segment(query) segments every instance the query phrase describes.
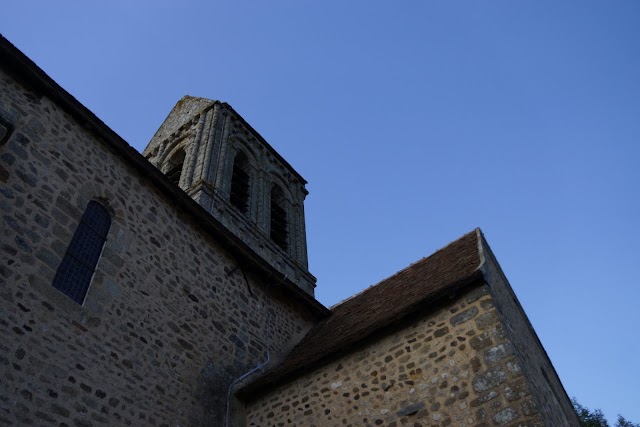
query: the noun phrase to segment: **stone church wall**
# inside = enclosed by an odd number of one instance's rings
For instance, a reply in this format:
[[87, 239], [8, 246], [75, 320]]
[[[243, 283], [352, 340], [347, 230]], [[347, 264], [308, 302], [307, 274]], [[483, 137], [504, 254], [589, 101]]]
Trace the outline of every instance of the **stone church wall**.
[[507, 338], [486, 285], [481, 285], [461, 296], [433, 308], [423, 309], [422, 316], [417, 315], [382, 337], [372, 339], [365, 345], [246, 403], [247, 426], [380, 426], [397, 427], [402, 425], [421, 426], [543, 426], [541, 416], [514, 354], [513, 346]]
[[545, 425], [552, 426], [572, 426], [579, 427], [580, 423], [568, 397], [544, 349], [538, 339], [528, 319], [506, 279], [488, 245], [484, 242], [484, 255], [487, 259], [483, 268], [485, 276], [491, 284], [490, 289], [495, 302], [497, 312], [504, 324], [506, 333], [513, 345], [524, 374], [529, 380], [534, 394], [538, 399], [538, 403]]
[[[228, 387], [232, 380], [263, 361], [266, 356], [266, 344], [269, 340], [273, 358], [313, 323], [297, 303], [290, 302], [269, 285], [248, 272], [210, 235], [204, 235], [192, 219], [138, 172], [47, 98], [30, 91], [4, 72], [0, 74], [0, 114], [16, 128], [7, 140], [0, 143], [0, 213], [1, 219], [0, 274], [0, 424], [15, 425], [49, 424], [82, 426], [115, 425], [222, 425]], [[98, 199], [111, 211], [112, 225], [84, 305], [77, 304], [50, 285], [88, 201]], [[266, 339], [266, 323], [271, 328], [270, 340]]]

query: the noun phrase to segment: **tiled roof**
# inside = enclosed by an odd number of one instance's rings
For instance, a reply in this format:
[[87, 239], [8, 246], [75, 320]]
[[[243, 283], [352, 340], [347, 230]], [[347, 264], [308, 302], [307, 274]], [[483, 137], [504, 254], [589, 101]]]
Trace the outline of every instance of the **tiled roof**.
[[289, 354], [283, 362], [269, 370], [263, 375], [240, 390], [240, 394], [244, 395], [308, 370], [312, 366], [322, 362], [330, 356], [347, 349], [382, 329], [434, 301], [482, 278], [482, 274], [479, 269], [482, 256], [479, 248], [480, 230], [476, 229], [429, 256], [420, 260], [394, 275], [333, 307], [331, 315], [315, 325]]

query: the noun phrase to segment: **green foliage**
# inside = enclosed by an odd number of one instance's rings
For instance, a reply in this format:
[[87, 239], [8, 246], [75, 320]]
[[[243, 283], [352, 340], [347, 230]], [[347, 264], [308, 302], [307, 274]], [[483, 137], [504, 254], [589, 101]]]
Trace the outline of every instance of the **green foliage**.
[[615, 427], [640, 427], [640, 423], [634, 423], [626, 420], [623, 416], [619, 415], [618, 414], [618, 419]]
[[575, 398], [572, 401], [575, 410], [580, 420], [582, 427], [609, 427], [609, 425], [601, 410], [597, 409], [592, 411], [585, 407], [579, 404]]
[[[601, 410], [597, 409], [592, 411], [585, 407], [579, 404], [575, 398], [573, 398], [572, 403], [581, 423], [582, 427], [609, 427], [609, 425]], [[640, 424], [627, 421], [623, 416], [619, 415], [617, 421], [614, 427], [640, 427]]]

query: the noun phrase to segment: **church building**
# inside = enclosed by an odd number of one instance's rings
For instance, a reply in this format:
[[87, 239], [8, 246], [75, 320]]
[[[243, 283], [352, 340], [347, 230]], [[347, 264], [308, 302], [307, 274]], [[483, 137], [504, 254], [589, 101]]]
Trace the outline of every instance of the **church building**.
[[509, 426], [580, 426], [571, 403], [547, 355], [480, 229], [471, 230], [440, 250], [329, 309], [314, 298], [316, 282], [308, 267], [304, 202], [307, 194], [305, 178], [227, 103], [188, 96], [179, 100], [141, 155], [8, 41], [0, 39], [0, 425], [91, 426]]

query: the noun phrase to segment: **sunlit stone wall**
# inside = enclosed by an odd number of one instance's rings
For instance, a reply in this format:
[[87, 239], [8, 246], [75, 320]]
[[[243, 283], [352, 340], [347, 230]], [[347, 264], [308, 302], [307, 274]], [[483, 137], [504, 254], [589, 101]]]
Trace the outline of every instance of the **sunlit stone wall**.
[[[48, 99], [0, 71], [0, 114], [4, 121], [0, 149], [0, 425], [146, 425], [169, 426], [223, 425], [228, 387], [234, 379], [263, 361], [266, 356], [266, 323], [270, 323], [272, 359], [312, 324], [306, 309], [290, 301], [226, 252], [218, 240], [203, 232], [193, 219], [111, 148]], [[112, 225], [84, 304], [80, 306], [52, 286], [52, 281], [88, 201], [98, 199], [111, 211]]]
[[247, 406], [247, 425], [254, 426], [402, 426], [484, 426], [505, 425], [538, 426], [543, 425], [527, 382], [523, 376], [512, 345], [506, 337], [487, 287], [483, 286], [433, 309], [426, 308], [419, 314], [383, 336], [369, 341], [366, 345], [250, 401]]

